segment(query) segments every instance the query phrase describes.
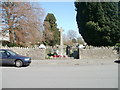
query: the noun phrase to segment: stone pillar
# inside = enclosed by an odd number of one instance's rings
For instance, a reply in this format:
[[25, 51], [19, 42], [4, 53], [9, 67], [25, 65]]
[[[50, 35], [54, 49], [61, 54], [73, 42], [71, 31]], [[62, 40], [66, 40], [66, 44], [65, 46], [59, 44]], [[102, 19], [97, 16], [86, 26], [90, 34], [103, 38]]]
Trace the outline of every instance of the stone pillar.
[[120, 60], [120, 46], [118, 46], [118, 60]]
[[67, 46], [66, 49], [66, 56], [67, 54], [69, 58], [70, 56], [70, 46]]
[[78, 47], [79, 59], [81, 59], [81, 48]]
[[61, 49], [60, 53], [62, 57], [63, 55], [63, 31], [62, 27], [59, 29], [60, 33], [60, 51]]

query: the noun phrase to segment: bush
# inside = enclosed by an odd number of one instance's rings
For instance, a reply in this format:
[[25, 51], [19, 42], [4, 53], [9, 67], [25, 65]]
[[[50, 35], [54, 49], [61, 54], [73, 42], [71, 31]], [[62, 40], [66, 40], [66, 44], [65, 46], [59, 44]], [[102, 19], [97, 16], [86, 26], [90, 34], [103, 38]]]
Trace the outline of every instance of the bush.
[[114, 46], [120, 47], [120, 43], [116, 43], [116, 45]]
[[2, 46], [15, 47], [23, 47], [23, 46], [18, 44], [5, 41], [2, 41]]

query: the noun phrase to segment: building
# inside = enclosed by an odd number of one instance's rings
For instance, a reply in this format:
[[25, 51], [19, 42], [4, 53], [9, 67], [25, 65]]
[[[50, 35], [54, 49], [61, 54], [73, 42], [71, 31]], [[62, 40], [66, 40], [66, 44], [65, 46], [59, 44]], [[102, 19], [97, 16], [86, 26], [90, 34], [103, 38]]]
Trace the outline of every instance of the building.
[[0, 42], [3, 41], [8, 41], [9, 42], [10, 41], [9, 34], [9, 30], [8, 30], [3, 33], [2, 34], [2, 30], [7, 26], [5, 24], [1, 24], [0, 29]]

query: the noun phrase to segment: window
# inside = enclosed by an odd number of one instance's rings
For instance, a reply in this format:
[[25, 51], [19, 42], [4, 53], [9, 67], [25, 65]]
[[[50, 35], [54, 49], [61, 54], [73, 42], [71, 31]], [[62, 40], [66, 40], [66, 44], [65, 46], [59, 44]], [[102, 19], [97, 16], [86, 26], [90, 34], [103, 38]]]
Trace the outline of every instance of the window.
[[8, 50], [7, 53], [8, 55], [12, 55], [13, 56], [18, 55], [16, 53], [10, 50]]
[[6, 57], [7, 55], [6, 51], [0, 51], [0, 57]]

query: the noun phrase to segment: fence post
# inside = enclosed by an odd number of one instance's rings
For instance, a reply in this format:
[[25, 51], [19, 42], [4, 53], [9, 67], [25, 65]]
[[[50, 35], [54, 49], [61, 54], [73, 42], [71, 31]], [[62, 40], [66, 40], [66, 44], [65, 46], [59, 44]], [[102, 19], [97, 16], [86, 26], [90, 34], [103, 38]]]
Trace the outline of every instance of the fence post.
[[118, 46], [118, 60], [120, 60], [120, 46]]
[[78, 47], [78, 48], [79, 57], [77, 58], [81, 59], [81, 48]]

